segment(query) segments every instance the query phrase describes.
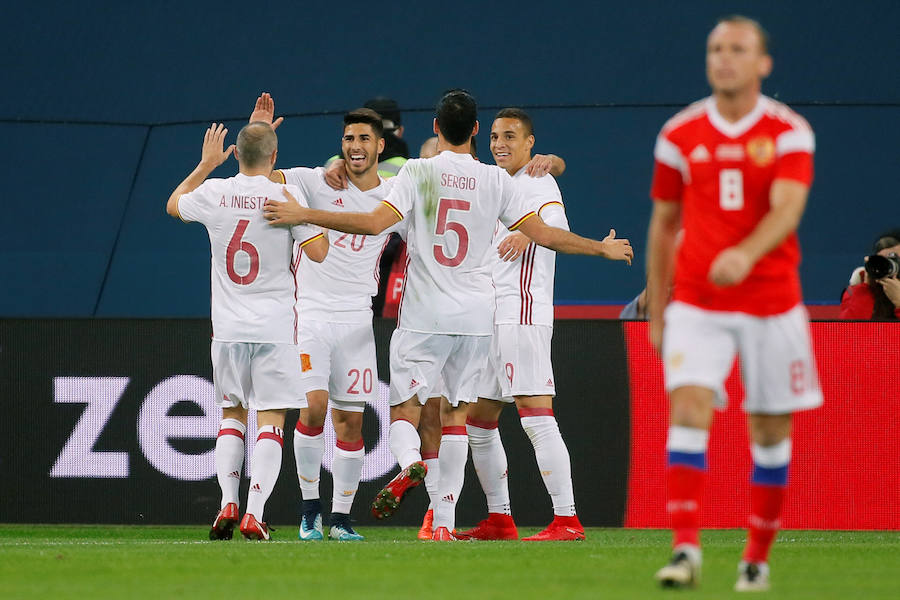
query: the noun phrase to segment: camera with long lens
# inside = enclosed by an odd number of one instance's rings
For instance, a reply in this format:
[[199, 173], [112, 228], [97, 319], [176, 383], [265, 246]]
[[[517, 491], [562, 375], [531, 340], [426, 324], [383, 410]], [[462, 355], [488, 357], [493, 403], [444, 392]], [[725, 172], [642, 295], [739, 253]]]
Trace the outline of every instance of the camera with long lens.
[[889, 277], [897, 277], [900, 272], [900, 258], [897, 253], [892, 252], [886, 256], [876, 254], [868, 257], [865, 264], [865, 269], [869, 277], [876, 280]]

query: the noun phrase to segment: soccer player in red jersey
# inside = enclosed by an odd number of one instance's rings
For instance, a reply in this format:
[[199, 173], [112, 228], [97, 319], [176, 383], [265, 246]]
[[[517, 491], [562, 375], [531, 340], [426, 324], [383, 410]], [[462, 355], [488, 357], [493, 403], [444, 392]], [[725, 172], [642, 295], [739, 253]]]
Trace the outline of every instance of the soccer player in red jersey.
[[[769, 586], [768, 552], [777, 533], [791, 453], [790, 432], [793, 412], [820, 406], [822, 401], [810, 340], [807, 314], [802, 303], [798, 267], [800, 256], [796, 230], [805, 207], [813, 169], [814, 134], [805, 120], [786, 106], [761, 94], [761, 82], [773, 69], [765, 32], [756, 21], [735, 15], [720, 20], [707, 39], [706, 68], [713, 96], [690, 105], [666, 123], [657, 139], [651, 196], [655, 202], [648, 232], [648, 285], [651, 340], [663, 359], [671, 412], [667, 444], [667, 505], [674, 531], [672, 560], [655, 574], [662, 585], [677, 587], [697, 584], [702, 560], [699, 535], [700, 502], [704, 487], [708, 433], [714, 410], [725, 406], [724, 382], [740, 352], [753, 459], [749, 534], [735, 589], [739, 591], [766, 590]], [[673, 301], [666, 306], [669, 287], [674, 278]], [[676, 251], [676, 234], [683, 229], [683, 238]]]

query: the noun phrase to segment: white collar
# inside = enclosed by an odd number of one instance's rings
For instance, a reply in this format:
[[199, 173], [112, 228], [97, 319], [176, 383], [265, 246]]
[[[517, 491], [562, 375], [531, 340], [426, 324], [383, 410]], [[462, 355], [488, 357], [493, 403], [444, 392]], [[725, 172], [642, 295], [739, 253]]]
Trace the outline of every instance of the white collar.
[[714, 96], [708, 97], [706, 101], [706, 110], [710, 121], [714, 128], [730, 138], [737, 138], [744, 134], [758, 122], [766, 110], [767, 100], [766, 96], [760, 95], [757, 100], [756, 104], [750, 112], [736, 122], [729, 122], [719, 113]]

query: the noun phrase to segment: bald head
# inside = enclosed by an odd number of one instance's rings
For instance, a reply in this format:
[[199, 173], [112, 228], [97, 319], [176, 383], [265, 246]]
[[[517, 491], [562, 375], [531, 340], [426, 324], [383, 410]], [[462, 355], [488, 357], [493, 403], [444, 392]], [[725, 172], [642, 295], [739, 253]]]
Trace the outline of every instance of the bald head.
[[258, 121], [250, 123], [242, 128], [237, 136], [236, 149], [236, 155], [241, 166], [248, 168], [256, 168], [268, 166], [278, 146], [276, 133], [268, 123]]

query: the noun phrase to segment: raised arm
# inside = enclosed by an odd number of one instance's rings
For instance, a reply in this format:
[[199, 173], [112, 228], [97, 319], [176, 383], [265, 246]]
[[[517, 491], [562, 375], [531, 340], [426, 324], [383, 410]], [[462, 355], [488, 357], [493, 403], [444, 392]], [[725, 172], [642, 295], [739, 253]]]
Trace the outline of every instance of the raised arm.
[[386, 204], [381, 203], [370, 213], [351, 212], [343, 213], [306, 208], [297, 203], [295, 198], [286, 189], [282, 192], [288, 201], [280, 202], [273, 200], [267, 200], [264, 206], [264, 215], [271, 225], [294, 225], [307, 223], [347, 233], [371, 235], [377, 235], [400, 220], [400, 215]]
[[273, 130], [277, 129], [279, 125], [283, 122], [284, 118], [280, 117], [273, 122], [274, 116], [274, 100], [269, 93], [263, 92], [257, 99], [254, 109], [249, 118], [249, 122], [263, 122], [269, 124]]
[[166, 210], [170, 216], [179, 217], [178, 204], [179, 198], [183, 195], [191, 192], [201, 185], [210, 174], [230, 156], [235, 147], [233, 144], [223, 151], [223, 143], [228, 131], [223, 124], [218, 124], [213, 123], [206, 131], [202, 148], [201, 160], [195, 168], [174, 190], [167, 201]]
[[561, 253], [599, 256], [613, 260], [625, 260], [630, 266], [633, 255], [633, 250], [628, 239], [615, 239], [615, 230], [611, 229], [609, 235], [601, 241], [583, 237], [563, 229], [547, 225], [538, 215], [534, 215], [522, 222], [517, 229], [537, 244]]
[[749, 235], [736, 245], [722, 250], [711, 263], [708, 279], [714, 284], [724, 287], [736, 285], [742, 282], [761, 258], [783, 242], [786, 237], [797, 229], [804, 211], [808, 195], [808, 185], [789, 179], [776, 179], [771, 186], [770, 195], [770, 209]]

